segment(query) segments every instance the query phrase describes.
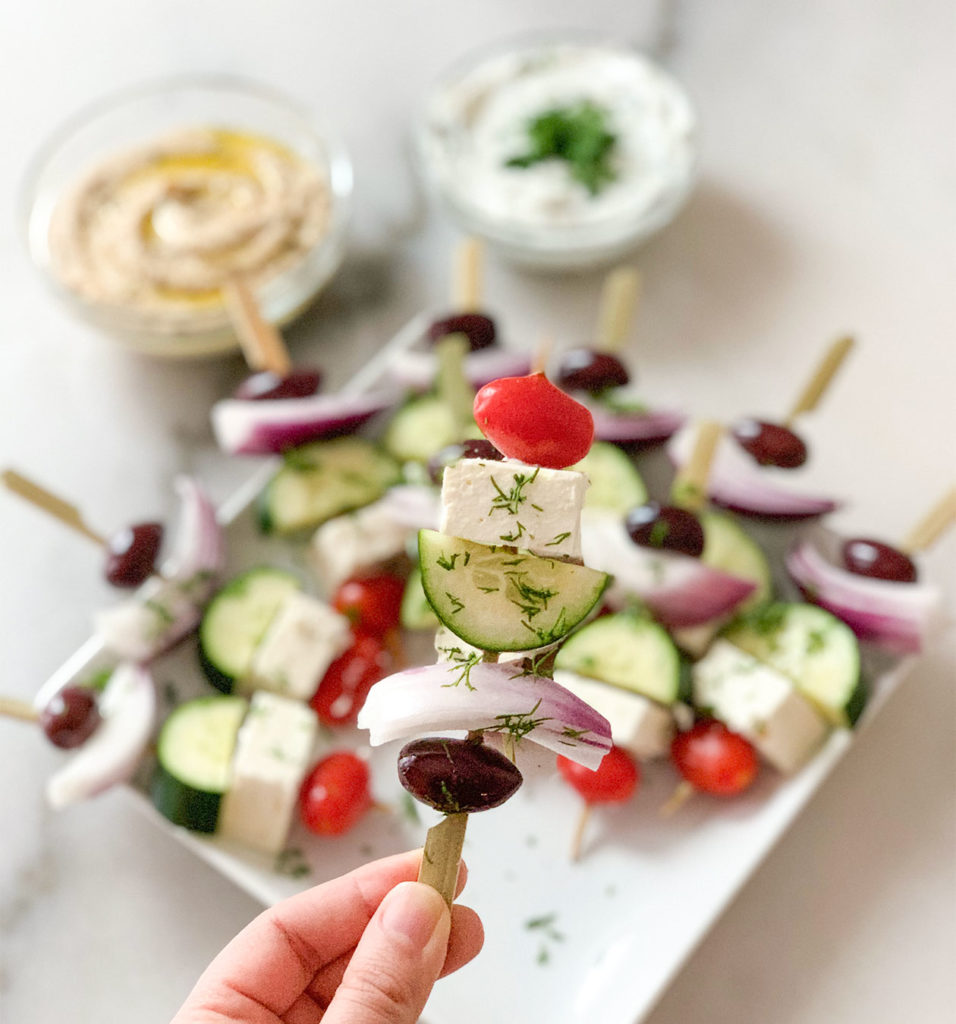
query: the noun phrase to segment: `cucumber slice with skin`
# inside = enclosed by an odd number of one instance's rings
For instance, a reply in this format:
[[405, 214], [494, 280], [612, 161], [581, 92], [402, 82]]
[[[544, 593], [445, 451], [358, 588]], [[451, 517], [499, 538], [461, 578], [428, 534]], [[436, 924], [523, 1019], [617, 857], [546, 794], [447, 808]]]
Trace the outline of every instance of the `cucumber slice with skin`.
[[558, 651], [554, 668], [569, 671], [635, 692], [665, 705], [670, 705], [682, 698], [687, 683], [678, 650], [664, 628], [651, 620], [630, 612], [622, 612], [597, 618], [570, 637]]
[[206, 677], [216, 687], [226, 693], [231, 693], [236, 682], [247, 675], [255, 649], [284, 600], [291, 594], [301, 590], [301, 583], [292, 573], [269, 566], [249, 570], [236, 577], [219, 590], [207, 607], [199, 627], [199, 660]]
[[519, 651], [540, 648], [564, 636], [586, 616], [599, 601], [610, 579], [606, 574], [581, 566], [506, 548], [483, 545], [428, 530], [419, 531], [419, 556], [424, 594], [442, 623], [459, 637], [476, 648], [488, 651]]
[[376, 501], [391, 486], [401, 481], [401, 470], [397, 462], [380, 447], [363, 438], [352, 436], [310, 443], [291, 450], [284, 455], [285, 464], [265, 487], [259, 504], [260, 526], [264, 531], [286, 534], [316, 527], [326, 520]]
[[439, 621], [423, 590], [420, 570], [416, 565], [407, 578], [400, 608], [400, 621], [403, 628], [413, 631], [428, 630], [433, 630], [439, 625]]
[[769, 564], [761, 548], [732, 517], [724, 513], [705, 510], [698, 515], [705, 534], [705, 545], [700, 559], [707, 565], [756, 584], [756, 589], [740, 607], [741, 611], [763, 604], [772, 598], [772, 576]]
[[387, 452], [400, 462], [426, 462], [441, 449], [466, 437], [481, 438], [481, 433], [472, 421], [463, 431], [460, 418], [450, 404], [435, 393], [411, 399], [395, 412], [383, 436], [383, 444]]
[[585, 507], [612, 511], [623, 516], [632, 508], [648, 501], [648, 493], [644, 482], [631, 459], [617, 446], [609, 442], [595, 441], [586, 457], [570, 468], [585, 473], [590, 481], [584, 501]]
[[186, 702], [175, 709], [166, 720], [159, 734], [157, 748], [158, 765], [152, 781], [151, 792], [154, 805], [169, 820], [192, 830], [210, 833], [215, 831], [222, 797], [229, 785], [232, 758], [239, 729], [248, 709], [248, 702], [241, 697], [217, 695]]
[[857, 641], [851, 630], [837, 618], [819, 607], [803, 603], [775, 602], [756, 609], [731, 623], [722, 634], [725, 639], [791, 679], [799, 691], [817, 706], [823, 715], [837, 726], [848, 727], [857, 721], [865, 703], [866, 693], [861, 677], [860, 655]]

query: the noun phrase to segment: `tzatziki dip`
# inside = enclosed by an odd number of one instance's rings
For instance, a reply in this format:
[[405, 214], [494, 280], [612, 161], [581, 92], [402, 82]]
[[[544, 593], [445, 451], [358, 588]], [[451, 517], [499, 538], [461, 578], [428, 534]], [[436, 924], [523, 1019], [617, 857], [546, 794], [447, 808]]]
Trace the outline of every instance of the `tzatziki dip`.
[[566, 256], [634, 244], [670, 220], [689, 194], [696, 171], [696, 114], [682, 87], [657, 65], [628, 47], [597, 43], [556, 42], [494, 55], [440, 82], [426, 102], [419, 140], [420, 156], [441, 194], [470, 230], [532, 254]]
[[222, 287], [230, 276], [243, 275], [254, 288], [299, 264], [326, 233], [330, 215], [330, 192], [323, 172], [271, 138], [222, 128], [198, 127], [173, 131], [150, 142], [104, 157], [63, 192], [53, 211], [48, 232], [51, 269], [66, 288], [88, 303], [132, 311], [157, 327], [188, 328], [223, 314]]

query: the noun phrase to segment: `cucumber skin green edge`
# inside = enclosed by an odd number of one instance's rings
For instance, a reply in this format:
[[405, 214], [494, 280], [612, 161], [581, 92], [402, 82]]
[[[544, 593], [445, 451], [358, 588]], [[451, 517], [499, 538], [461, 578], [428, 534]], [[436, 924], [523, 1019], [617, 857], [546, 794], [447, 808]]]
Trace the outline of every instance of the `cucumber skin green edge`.
[[154, 805], [163, 816], [173, 823], [198, 832], [213, 833], [216, 829], [223, 794], [210, 793], [191, 788], [169, 773], [161, 763], [157, 763], [151, 786], [151, 798]]

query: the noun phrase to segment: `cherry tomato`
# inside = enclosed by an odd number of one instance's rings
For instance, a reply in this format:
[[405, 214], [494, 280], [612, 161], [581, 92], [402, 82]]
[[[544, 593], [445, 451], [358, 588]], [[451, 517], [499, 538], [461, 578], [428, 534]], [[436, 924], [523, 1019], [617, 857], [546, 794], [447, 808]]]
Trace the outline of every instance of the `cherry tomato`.
[[340, 835], [350, 830], [372, 805], [369, 768], [364, 760], [350, 751], [334, 752], [318, 762], [303, 782], [299, 796], [300, 817], [306, 827], [319, 835]]
[[553, 384], [541, 372], [521, 377], [508, 377], [495, 380], [481, 388], [475, 397], [474, 410], [476, 422], [488, 439], [506, 456], [529, 463], [557, 469], [571, 466], [586, 455], [592, 443], [594, 431], [593, 419], [589, 410]]
[[369, 633], [383, 635], [399, 625], [401, 605], [405, 587], [404, 580], [392, 574], [383, 573], [365, 578], [350, 579], [341, 584], [332, 598], [332, 606], [351, 621], [353, 627]]
[[582, 797], [588, 804], [624, 802], [629, 799], [640, 783], [640, 770], [638, 765], [626, 751], [618, 747], [612, 747], [595, 771], [562, 756], [557, 756], [557, 766], [562, 776]]
[[389, 672], [391, 658], [380, 637], [359, 631], [355, 636], [353, 644], [329, 666], [310, 702], [320, 721], [327, 726], [339, 726], [354, 723], [372, 686]]
[[748, 788], [755, 779], [758, 769], [758, 759], [753, 747], [746, 739], [716, 720], [705, 719], [699, 721], [687, 732], [679, 733], [672, 742], [671, 757], [681, 776], [695, 788], [714, 795], [729, 796], [737, 794]]

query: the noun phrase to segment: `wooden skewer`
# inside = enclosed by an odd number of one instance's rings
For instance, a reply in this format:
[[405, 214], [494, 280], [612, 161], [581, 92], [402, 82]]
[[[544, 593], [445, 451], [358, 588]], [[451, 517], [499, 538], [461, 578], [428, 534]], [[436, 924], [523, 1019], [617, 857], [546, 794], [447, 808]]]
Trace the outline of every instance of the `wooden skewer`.
[[455, 309], [462, 312], [476, 312], [480, 310], [483, 270], [483, 248], [481, 242], [474, 238], [467, 238], [458, 245], [455, 255], [455, 262], [452, 299]]
[[593, 804], [585, 802], [580, 813], [572, 840], [570, 855], [572, 863], [579, 862], [583, 848], [583, 841], [586, 829], [591, 817], [593, 808]]
[[440, 340], [437, 346], [437, 367], [436, 390], [441, 399], [453, 412], [460, 432], [464, 435], [474, 422], [473, 411], [475, 390], [465, 376], [462, 368], [469, 344], [465, 334], [449, 334]]
[[699, 511], [705, 505], [707, 498], [707, 485], [711, 464], [723, 432], [723, 427], [717, 421], [702, 421], [698, 427], [694, 448], [689, 458], [675, 476], [671, 489], [671, 498], [674, 503], [693, 512]]
[[854, 338], [847, 336], [839, 339], [832, 344], [818, 365], [815, 371], [800, 393], [782, 424], [790, 428], [798, 416], [815, 408], [832, 381], [837, 371], [855, 344]]
[[545, 335], [541, 339], [533, 357], [530, 369], [531, 374], [540, 373], [544, 373], [549, 359], [553, 342], [549, 335]]
[[245, 278], [233, 277], [226, 282], [223, 291], [227, 310], [243, 351], [246, 360], [251, 369], [270, 371], [281, 377], [287, 376], [293, 366], [282, 337], [274, 326], [263, 318], [254, 295]]
[[668, 800], [661, 807], [659, 813], [661, 817], [669, 817], [676, 813], [695, 793], [695, 788], [690, 782], [683, 780], [676, 786], [674, 791]]
[[956, 487], [952, 487], [913, 528], [898, 547], [905, 553], [911, 554], [926, 550], [931, 547], [942, 534], [956, 522]]
[[597, 326], [596, 348], [601, 352], [614, 353], [621, 349], [632, 326], [642, 289], [642, 279], [639, 271], [635, 267], [621, 266], [610, 272], [606, 278], [603, 287]]
[[108, 540], [86, 524], [78, 508], [16, 471], [7, 468], [0, 474], [3, 484], [9, 489], [90, 540], [105, 548], [108, 544]]
[[442, 821], [428, 830], [418, 877], [419, 881], [429, 885], [441, 894], [450, 908], [454, 900], [458, 874], [468, 817], [466, 813], [447, 814]]
[[17, 719], [30, 722], [38, 722], [40, 715], [39, 711], [30, 703], [14, 698], [4, 697], [0, 696], [0, 716], [17, 718]]

